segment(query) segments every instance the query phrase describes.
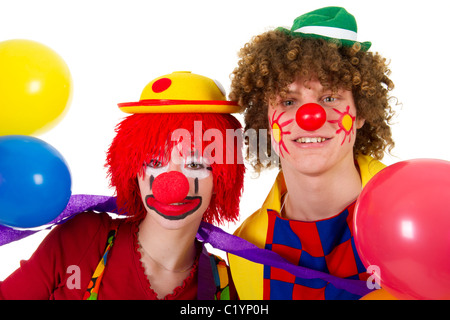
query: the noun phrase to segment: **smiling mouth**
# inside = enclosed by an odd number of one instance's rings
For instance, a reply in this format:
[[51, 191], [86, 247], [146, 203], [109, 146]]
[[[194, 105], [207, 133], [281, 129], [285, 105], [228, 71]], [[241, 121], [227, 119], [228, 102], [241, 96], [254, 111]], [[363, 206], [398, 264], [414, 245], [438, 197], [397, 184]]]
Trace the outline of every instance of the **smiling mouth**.
[[321, 143], [326, 141], [330, 139], [329, 138], [319, 137], [302, 137], [293, 141], [303, 144], [317, 143]]
[[175, 203], [170, 204], [166, 204], [159, 201], [155, 199], [154, 195], [147, 195], [145, 199], [147, 207], [155, 211], [160, 215], [165, 218], [171, 220], [179, 220], [183, 219], [196, 211], [201, 205], [202, 201], [202, 197], [186, 197], [183, 201]]

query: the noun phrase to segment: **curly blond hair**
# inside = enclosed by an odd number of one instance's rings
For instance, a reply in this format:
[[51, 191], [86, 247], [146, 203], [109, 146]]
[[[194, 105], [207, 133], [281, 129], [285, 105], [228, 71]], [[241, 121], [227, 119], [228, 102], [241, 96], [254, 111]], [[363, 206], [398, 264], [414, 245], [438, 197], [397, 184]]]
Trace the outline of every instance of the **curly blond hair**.
[[[282, 96], [286, 94], [287, 88], [298, 76], [310, 77], [315, 76], [325, 88], [333, 90], [344, 89], [352, 91], [357, 110], [358, 117], [365, 119], [365, 125], [357, 131], [354, 149], [354, 155], [362, 154], [370, 155], [379, 160], [383, 158], [386, 148], [389, 152], [394, 146], [390, 126], [390, 121], [394, 114], [389, 102], [389, 92], [394, 88], [394, 84], [388, 77], [390, 73], [386, 59], [375, 53], [362, 51], [360, 43], [355, 43], [352, 47], [344, 46], [337, 40], [332, 41], [321, 39], [294, 37], [287, 33], [279, 30], [272, 30], [255, 37], [240, 50], [238, 66], [231, 75], [231, 84], [230, 99], [239, 103], [245, 110], [245, 130], [254, 129], [256, 133], [267, 132], [266, 142], [267, 158], [271, 157], [270, 134], [268, 119], [268, 103], [278, 95]], [[254, 159], [250, 162], [257, 173], [270, 165], [264, 162], [258, 150], [248, 148], [247, 140], [247, 159]]]

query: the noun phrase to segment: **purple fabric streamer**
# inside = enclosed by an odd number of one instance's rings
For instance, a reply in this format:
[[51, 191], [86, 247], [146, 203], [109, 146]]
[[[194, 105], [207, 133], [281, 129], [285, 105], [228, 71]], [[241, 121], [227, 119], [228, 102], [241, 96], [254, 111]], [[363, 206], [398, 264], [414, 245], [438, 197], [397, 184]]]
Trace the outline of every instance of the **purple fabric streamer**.
[[[197, 238], [201, 241], [208, 243], [215, 248], [249, 260], [253, 262], [271, 266], [285, 270], [298, 277], [306, 279], [320, 279], [333, 284], [336, 288], [345, 290], [356, 295], [363, 296], [371, 292], [365, 281], [359, 280], [344, 279], [319, 271], [292, 264], [273, 251], [262, 249], [243, 239], [228, 233], [217, 227], [205, 222], [202, 222], [198, 231]], [[66, 209], [55, 219], [46, 226], [47, 229], [57, 224], [63, 223], [77, 214], [86, 211], [91, 211], [117, 213], [116, 201], [115, 197], [91, 195], [73, 195], [70, 199]], [[23, 230], [15, 229], [0, 225], [0, 246], [26, 237], [41, 230]]]
[[114, 197], [91, 195], [72, 195], [64, 211], [57, 217], [46, 225], [35, 229], [18, 229], [0, 225], [0, 246], [19, 240], [42, 230], [49, 229], [55, 225], [60, 224], [71, 218], [75, 215], [82, 212], [87, 211], [109, 212], [116, 213], [116, 201]]
[[271, 250], [262, 249], [243, 239], [225, 232], [219, 228], [208, 223], [202, 222], [197, 235], [197, 238], [212, 245], [213, 247], [246, 259], [256, 263], [267, 265], [285, 270], [298, 277], [305, 279], [320, 279], [333, 284], [336, 288], [345, 290], [356, 295], [363, 296], [372, 291], [367, 286], [367, 281], [346, 279], [340, 278], [327, 273], [311, 269], [293, 264]]

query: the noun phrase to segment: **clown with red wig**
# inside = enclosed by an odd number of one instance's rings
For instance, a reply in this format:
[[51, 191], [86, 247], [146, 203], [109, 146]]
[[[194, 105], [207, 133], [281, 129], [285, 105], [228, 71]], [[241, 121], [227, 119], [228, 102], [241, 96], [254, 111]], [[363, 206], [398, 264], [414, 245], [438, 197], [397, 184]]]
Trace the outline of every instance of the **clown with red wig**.
[[53, 229], [29, 260], [0, 284], [0, 297], [4, 299], [231, 299], [236, 297], [233, 284], [228, 275], [228, 267], [221, 259], [207, 252], [203, 244], [196, 237], [200, 224], [205, 222], [219, 224], [226, 221], [236, 221], [239, 211], [239, 199], [242, 192], [244, 175], [239, 136], [241, 125], [230, 113], [239, 111], [238, 106], [227, 100], [220, 85], [208, 78], [188, 72], [177, 72], [154, 79], [145, 87], [139, 101], [119, 104], [121, 110], [130, 114], [116, 128], [117, 133], [108, 151], [106, 164], [111, 186], [115, 188], [118, 218], [104, 212], [83, 212]]

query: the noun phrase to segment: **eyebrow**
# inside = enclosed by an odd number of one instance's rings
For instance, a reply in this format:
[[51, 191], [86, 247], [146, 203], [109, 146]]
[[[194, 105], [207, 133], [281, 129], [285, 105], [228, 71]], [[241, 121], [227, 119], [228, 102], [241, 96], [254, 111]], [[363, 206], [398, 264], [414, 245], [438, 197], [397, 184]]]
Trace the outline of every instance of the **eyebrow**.
[[289, 90], [285, 93], [290, 94], [298, 94], [296, 95], [300, 94], [300, 91], [296, 90]]
[[[322, 95], [328, 93], [333, 94], [331, 95], [336, 95], [341, 94], [338, 92], [342, 89], [338, 89], [338, 90], [334, 92], [333, 90], [325, 88], [321, 88], [323, 89], [319, 91], [319, 94]], [[289, 90], [285, 93], [288, 94], [299, 95], [302, 93], [298, 90]]]
[[[301, 92], [297, 90], [288, 90], [286, 93], [286, 95], [301, 95]], [[321, 95], [322, 95], [329, 91], [330, 90], [320, 90], [318, 94]]]

